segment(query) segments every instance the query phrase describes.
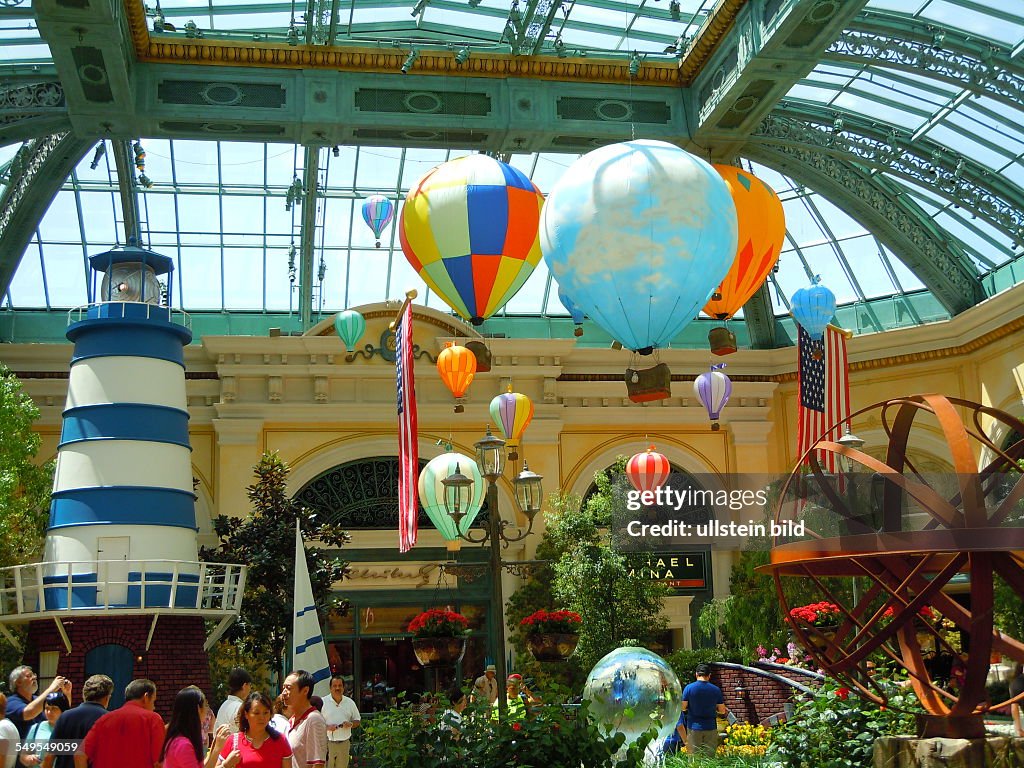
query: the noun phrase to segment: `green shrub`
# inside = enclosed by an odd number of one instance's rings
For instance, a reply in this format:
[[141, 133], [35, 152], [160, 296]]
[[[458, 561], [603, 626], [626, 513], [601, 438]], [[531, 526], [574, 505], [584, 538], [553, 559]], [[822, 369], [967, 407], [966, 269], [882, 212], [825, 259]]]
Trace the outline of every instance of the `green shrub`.
[[470, 707], [463, 714], [462, 734], [458, 739], [449, 731], [437, 727], [435, 720], [445, 708], [441, 704], [434, 715], [419, 715], [409, 706], [376, 714], [361, 730], [359, 760], [361, 766], [378, 766], [389, 768], [441, 768], [451, 766], [482, 768], [504, 768], [508, 766], [531, 766], [539, 768], [640, 768], [643, 764], [644, 750], [654, 735], [652, 731], [630, 746], [623, 756], [617, 754], [623, 745], [625, 737], [620, 734], [608, 734], [587, 716], [587, 702], [576, 708], [553, 704], [535, 708], [524, 718], [495, 722], [490, 706]]
[[890, 704], [884, 708], [859, 697], [849, 689], [829, 681], [813, 697], [798, 704], [792, 719], [772, 731], [773, 747], [768, 757], [786, 768], [871, 768], [874, 741], [881, 736], [915, 733], [914, 713], [923, 711], [911, 689], [893, 686], [888, 692]]
[[678, 677], [680, 681], [684, 686], [695, 679], [695, 669], [700, 664], [718, 662], [745, 663], [741, 657], [741, 652], [734, 650], [724, 650], [716, 648], [701, 648], [690, 650], [678, 650], [667, 656], [666, 660]]

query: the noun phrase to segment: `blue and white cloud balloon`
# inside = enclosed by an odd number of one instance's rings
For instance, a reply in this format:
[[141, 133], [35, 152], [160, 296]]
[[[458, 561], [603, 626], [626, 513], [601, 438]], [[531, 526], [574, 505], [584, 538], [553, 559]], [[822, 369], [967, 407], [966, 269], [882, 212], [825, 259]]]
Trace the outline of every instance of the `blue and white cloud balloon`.
[[711, 165], [674, 145], [655, 140], [638, 140], [602, 147], [579, 158], [553, 187], [542, 210], [540, 240], [543, 255], [553, 276], [584, 313], [629, 349], [646, 351], [667, 345], [699, 312], [728, 271], [737, 248], [737, 217], [728, 187]]

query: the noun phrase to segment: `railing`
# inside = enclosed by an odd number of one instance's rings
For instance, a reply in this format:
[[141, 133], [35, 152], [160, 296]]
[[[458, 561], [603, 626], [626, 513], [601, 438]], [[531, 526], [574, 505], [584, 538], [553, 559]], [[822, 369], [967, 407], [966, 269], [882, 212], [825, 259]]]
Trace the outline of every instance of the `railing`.
[[[113, 317], [143, 319], [150, 320], [158, 310], [160, 318], [179, 325], [191, 330], [192, 326], [190, 314], [182, 310], [144, 302], [128, 302], [110, 301], [108, 302], [96, 302], [73, 308], [68, 313], [68, 325], [93, 317], [114, 318]], [[90, 315], [91, 308], [97, 309]]]
[[237, 615], [241, 608], [246, 572], [245, 566], [226, 564], [162, 560], [115, 560], [110, 561], [56, 562], [35, 563], [0, 569], [0, 623], [16, 623], [45, 616], [73, 613], [182, 613], [203, 615], [211, 618]]

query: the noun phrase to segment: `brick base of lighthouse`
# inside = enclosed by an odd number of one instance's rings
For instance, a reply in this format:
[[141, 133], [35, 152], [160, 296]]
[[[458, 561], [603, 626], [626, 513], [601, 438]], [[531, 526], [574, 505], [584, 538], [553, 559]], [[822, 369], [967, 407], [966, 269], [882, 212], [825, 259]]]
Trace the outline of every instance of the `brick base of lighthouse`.
[[[152, 616], [71, 617], [63, 620], [64, 629], [71, 643], [71, 652], [68, 651], [53, 619], [30, 622], [23, 662], [38, 670], [40, 652], [56, 651], [60, 653], [57, 672], [73, 681], [75, 705], [81, 700], [81, 688], [86, 676], [87, 654], [104, 646], [122, 646], [121, 657], [127, 658], [129, 651], [132, 667], [129, 678], [149, 678], [157, 684], [157, 711], [167, 720], [176, 693], [188, 685], [196, 685], [210, 696], [211, 690], [207, 653], [203, 649], [206, 636], [203, 618], [193, 616], [179, 617], [163, 615], [158, 619], [148, 650], [146, 646], [153, 620]], [[94, 668], [89, 672], [113, 675], [110, 671]]]

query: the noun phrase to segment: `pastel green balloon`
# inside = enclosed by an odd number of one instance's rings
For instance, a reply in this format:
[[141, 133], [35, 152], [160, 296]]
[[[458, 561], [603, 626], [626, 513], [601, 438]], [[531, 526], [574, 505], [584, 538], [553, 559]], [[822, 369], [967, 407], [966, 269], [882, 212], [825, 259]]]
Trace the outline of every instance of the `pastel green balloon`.
[[344, 310], [335, 316], [334, 325], [337, 334], [344, 343], [348, 352], [352, 352], [361, 339], [365, 331], [366, 325], [364, 317], [359, 313], [353, 310]]
[[462, 509], [466, 514], [459, 524], [459, 531], [465, 535], [482, 507], [485, 489], [482, 476], [475, 461], [464, 455], [454, 452], [449, 452], [432, 459], [421, 471], [418, 482], [419, 502], [436, 528], [446, 541], [455, 541], [458, 537], [454, 522], [445, 509], [443, 480], [455, 472], [457, 467], [462, 474], [473, 480], [473, 486], [468, 503], [464, 503]]

